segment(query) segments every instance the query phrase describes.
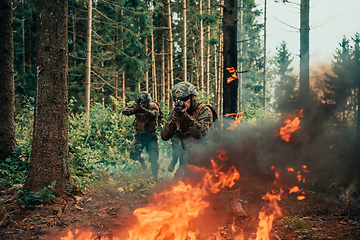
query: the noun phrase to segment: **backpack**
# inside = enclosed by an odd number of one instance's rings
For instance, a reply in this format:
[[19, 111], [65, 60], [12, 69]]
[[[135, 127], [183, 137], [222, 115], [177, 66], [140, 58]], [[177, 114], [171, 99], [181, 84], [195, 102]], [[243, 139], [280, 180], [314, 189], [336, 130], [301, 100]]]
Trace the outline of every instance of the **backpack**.
[[[216, 127], [215, 124], [219, 123], [217, 122], [219, 121], [215, 121], [218, 119], [218, 115], [216, 109], [210, 104], [206, 104], [200, 103], [200, 104], [197, 109], [197, 110], [195, 111], [199, 111], [205, 106], [209, 107], [211, 109], [213, 117], [213, 122], [215, 127]], [[197, 116], [199, 113], [197, 112]]]

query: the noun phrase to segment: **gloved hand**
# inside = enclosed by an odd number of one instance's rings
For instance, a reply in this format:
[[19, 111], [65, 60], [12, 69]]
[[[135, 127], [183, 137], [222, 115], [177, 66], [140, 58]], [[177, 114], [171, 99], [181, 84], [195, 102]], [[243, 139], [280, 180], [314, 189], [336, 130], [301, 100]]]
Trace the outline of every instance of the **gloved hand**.
[[185, 103], [181, 101], [177, 101], [175, 104], [174, 112], [175, 111], [177, 113], [179, 113], [186, 108], [185, 105]]
[[186, 113], [186, 108], [176, 110], [176, 107], [175, 107], [173, 115], [173, 119], [174, 118], [177, 120], [181, 120], [185, 119], [188, 115], [187, 111]]
[[140, 112], [140, 113], [144, 112], [144, 109], [141, 105], [141, 104], [136, 103], [135, 106], [136, 112]]

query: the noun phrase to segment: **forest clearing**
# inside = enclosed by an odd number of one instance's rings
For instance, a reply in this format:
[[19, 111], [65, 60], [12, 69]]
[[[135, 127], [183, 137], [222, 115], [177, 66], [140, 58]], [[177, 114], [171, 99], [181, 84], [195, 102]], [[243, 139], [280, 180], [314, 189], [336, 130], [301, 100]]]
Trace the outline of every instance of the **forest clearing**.
[[[21, 240], [40, 239], [49, 240], [225, 240], [332, 239], [360, 239], [360, 35], [357, 31], [352, 37], [328, 40], [339, 42], [332, 59], [317, 66], [310, 66], [310, 0], [301, 0], [293, 6], [299, 18], [299, 53], [290, 53], [286, 41], [282, 41], [270, 57], [266, 48], [266, 4], [261, 10], [254, 0], [201, 0], [191, 1], [164, 0], [158, 1], [136, 0], [68, 0], [2, 0], [0, 4], [0, 171], [0, 239]], [[299, 72], [293, 66], [294, 56], [300, 59]], [[294, 3], [287, 1], [278, 1], [285, 5]], [[264, 17], [264, 23], [259, 23], [259, 17]]]

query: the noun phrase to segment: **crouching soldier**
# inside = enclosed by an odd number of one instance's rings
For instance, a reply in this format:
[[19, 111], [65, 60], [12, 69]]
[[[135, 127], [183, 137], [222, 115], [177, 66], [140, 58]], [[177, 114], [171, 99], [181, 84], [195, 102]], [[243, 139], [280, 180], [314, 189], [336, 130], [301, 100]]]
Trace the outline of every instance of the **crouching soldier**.
[[151, 166], [152, 174], [156, 180], [158, 176], [159, 163], [158, 165], [159, 149], [158, 140], [156, 130], [159, 124], [159, 119], [160, 111], [158, 103], [151, 101], [151, 97], [149, 93], [143, 91], [138, 94], [137, 99], [135, 103], [124, 108], [122, 113], [127, 116], [135, 114], [135, 119], [133, 123], [136, 132], [132, 143], [130, 147], [130, 158], [136, 161], [139, 161], [143, 169], [146, 170], [147, 166], [145, 160], [145, 156], [140, 154], [145, 147], [149, 155], [149, 159]]

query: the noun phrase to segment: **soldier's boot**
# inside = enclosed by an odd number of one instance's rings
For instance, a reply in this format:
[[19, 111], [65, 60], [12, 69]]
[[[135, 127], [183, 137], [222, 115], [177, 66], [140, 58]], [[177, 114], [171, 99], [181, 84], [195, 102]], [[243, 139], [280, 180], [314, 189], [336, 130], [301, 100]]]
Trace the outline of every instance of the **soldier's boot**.
[[156, 162], [152, 162], [151, 165], [152, 174], [155, 180], [158, 180], [158, 176], [159, 164]]
[[141, 155], [139, 159], [139, 161], [143, 170], [146, 170], [147, 169], [147, 165], [145, 161], [146, 157], [143, 155]]
[[230, 200], [231, 209], [233, 214], [237, 217], [245, 217], [249, 216], [247, 214], [242, 207], [242, 205], [240, 201], [239, 193], [239, 189], [235, 190], [230, 192], [232, 193], [229, 194]]
[[174, 170], [175, 165], [176, 165], [178, 160], [174, 158], [173, 158], [169, 165], [168, 166], [168, 170], [169, 172], [173, 172]]

